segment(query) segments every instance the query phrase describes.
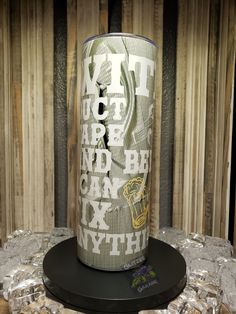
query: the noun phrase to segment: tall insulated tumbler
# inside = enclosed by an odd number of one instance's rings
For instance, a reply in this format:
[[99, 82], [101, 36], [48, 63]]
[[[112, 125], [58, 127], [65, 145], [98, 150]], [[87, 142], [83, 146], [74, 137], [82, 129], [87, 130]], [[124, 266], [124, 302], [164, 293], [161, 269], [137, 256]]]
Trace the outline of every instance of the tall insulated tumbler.
[[118, 271], [132, 268], [142, 263], [146, 259], [149, 231], [148, 225], [149, 209], [151, 160], [152, 148], [152, 129], [155, 94], [156, 47], [153, 42], [144, 37], [120, 33], [112, 33], [93, 37], [86, 40], [83, 46], [81, 108], [80, 135], [81, 146], [79, 192], [79, 205], [77, 239], [78, 257], [83, 263], [93, 268], [110, 271]]

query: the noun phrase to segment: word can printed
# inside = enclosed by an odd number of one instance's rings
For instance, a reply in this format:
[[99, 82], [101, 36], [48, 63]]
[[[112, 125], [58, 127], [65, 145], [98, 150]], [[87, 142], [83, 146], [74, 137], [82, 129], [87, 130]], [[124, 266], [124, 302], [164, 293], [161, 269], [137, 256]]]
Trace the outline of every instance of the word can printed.
[[121, 34], [105, 34], [88, 39], [83, 45], [82, 78], [81, 116], [80, 126], [81, 144], [78, 216], [77, 240], [78, 244], [78, 256], [81, 261], [91, 267], [104, 270], [117, 271], [127, 269], [128, 264], [131, 268], [138, 265], [132, 261], [144, 261], [147, 249], [149, 232], [148, 224], [149, 210], [151, 160], [152, 152], [152, 129], [155, 98], [156, 47], [150, 40], [143, 37], [119, 33]]

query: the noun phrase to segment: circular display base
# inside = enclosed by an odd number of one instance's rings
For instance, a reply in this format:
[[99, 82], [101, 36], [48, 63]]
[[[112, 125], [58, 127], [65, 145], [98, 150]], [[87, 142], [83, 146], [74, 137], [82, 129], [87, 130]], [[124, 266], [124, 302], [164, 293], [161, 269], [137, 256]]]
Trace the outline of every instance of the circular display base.
[[186, 266], [185, 261], [181, 254], [169, 245], [163, 242], [153, 238], [149, 238], [148, 256], [147, 260], [142, 265], [130, 270], [118, 272], [110, 272], [97, 270], [89, 267], [81, 263], [77, 257], [77, 244], [76, 237], [64, 241], [55, 246], [46, 254], [43, 264], [44, 275], [43, 277], [47, 292], [49, 294], [69, 308], [78, 310], [88, 313], [136, 313], [141, 310], [159, 308], [165, 308], [169, 302], [179, 294], [183, 289], [186, 283]]

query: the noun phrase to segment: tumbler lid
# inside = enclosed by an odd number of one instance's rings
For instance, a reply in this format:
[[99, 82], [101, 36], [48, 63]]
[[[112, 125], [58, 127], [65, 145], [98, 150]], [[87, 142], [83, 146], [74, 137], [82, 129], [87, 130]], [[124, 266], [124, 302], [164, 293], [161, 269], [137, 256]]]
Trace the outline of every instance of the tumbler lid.
[[95, 35], [87, 38], [83, 43], [84, 44], [92, 40], [98, 39], [98, 38], [115, 37], [129, 37], [144, 40], [148, 42], [157, 47], [156, 43], [152, 40], [144, 36], [140, 35], [133, 34], [131, 33], [115, 32], [113, 33], [106, 33], [98, 35]]

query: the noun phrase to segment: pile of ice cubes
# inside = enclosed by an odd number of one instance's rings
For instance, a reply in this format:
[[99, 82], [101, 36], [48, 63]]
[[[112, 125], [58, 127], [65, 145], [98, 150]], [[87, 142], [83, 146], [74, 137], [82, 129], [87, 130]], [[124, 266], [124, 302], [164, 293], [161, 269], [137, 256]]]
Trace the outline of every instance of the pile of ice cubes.
[[60, 242], [74, 236], [74, 232], [70, 229], [66, 228], [54, 228], [51, 233], [32, 233], [31, 231], [17, 230], [9, 236], [2, 249], [0, 249], [0, 292], [9, 303], [10, 312], [14, 314], [28, 314], [32, 313], [37, 314], [61, 314], [78, 313], [70, 310], [65, 309], [63, 305], [48, 298], [47, 298], [42, 279], [43, 272], [42, 267], [44, 257], [48, 250]]
[[[173, 228], [164, 228], [159, 231], [157, 238], [171, 245], [182, 253], [186, 261], [187, 267], [187, 284], [183, 292], [174, 300], [170, 302], [166, 310], [152, 310], [142, 311], [139, 313], [156, 314], [169, 314], [186, 313], [190, 314], [207, 313], [236, 313], [236, 258], [233, 257], [233, 252], [232, 247], [229, 241], [222, 239], [193, 233], [186, 236], [184, 232]], [[66, 228], [56, 228], [50, 233], [33, 233], [29, 231], [18, 230], [9, 236], [7, 241], [4, 245], [3, 249], [0, 249], [0, 292], [9, 303], [11, 313], [15, 314], [22, 313], [59, 314], [80, 313], [65, 308], [59, 303], [47, 298], [42, 280], [42, 265], [43, 259], [48, 250], [58, 243], [74, 235], [73, 230]]]

